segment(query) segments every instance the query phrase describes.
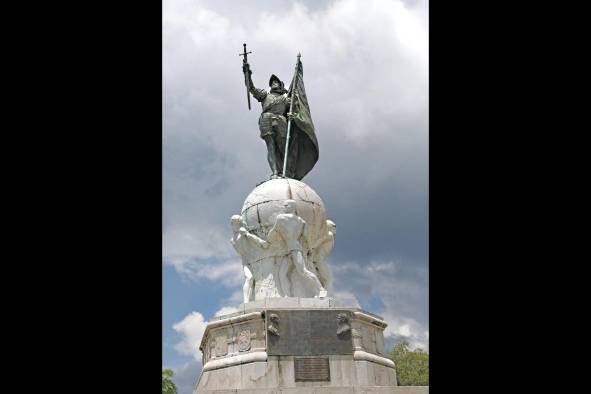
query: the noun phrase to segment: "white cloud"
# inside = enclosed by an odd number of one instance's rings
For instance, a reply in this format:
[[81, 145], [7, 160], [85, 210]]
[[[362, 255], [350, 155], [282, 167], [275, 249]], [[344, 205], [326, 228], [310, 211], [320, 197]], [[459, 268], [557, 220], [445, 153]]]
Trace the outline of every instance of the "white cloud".
[[[399, 43], [410, 49], [424, 64], [427, 51], [427, 41], [426, 28], [418, 17], [399, 0], [368, 0], [361, 2], [356, 0], [333, 1], [328, 8], [320, 11], [312, 11], [302, 4], [294, 1], [292, 8], [286, 12], [262, 12], [255, 33], [258, 40], [262, 43], [274, 45], [289, 51], [299, 47], [305, 54], [327, 60], [335, 57], [355, 57], [367, 52], [380, 46], [383, 52]], [[372, 52], [372, 56], [379, 55]]]
[[412, 350], [413, 349], [420, 348], [426, 351], [429, 350], [428, 334], [429, 332], [423, 325], [411, 318], [398, 316], [388, 311], [382, 315], [388, 324], [384, 332], [384, 337], [394, 337], [399, 340], [403, 339], [408, 341]]
[[181, 320], [173, 325], [173, 329], [181, 335], [181, 341], [175, 345], [175, 350], [181, 354], [193, 356], [197, 360], [201, 360], [201, 353], [199, 350], [199, 345], [206, 327], [206, 321], [201, 313], [195, 311], [190, 313]]
[[354, 294], [350, 292], [345, 290], [340, 290], [342, 291], [335, 291], [332, 296], [336, 299], [343, 303], [345, 307], [361, 308], [360, 304], [357, 298]]
[[219, 258], [224, 258], [233, 257], [235, 254], [230, 245], [230, 235], [225, 234], [224, 229], [214, 228], [205, 229], [197, 225], [186, 227], [182, 226], [174, 226], [163, 234], [163, 247], [165, 252], [165, 256], [190, 256], [201, 259], [205, 259], [214, 257]]
[[179, 34], [178, 30], [185, 30], [190, 36], [195, 46], [201, 46], [209, 48], [226, 39], [230, 26], [230, 22], [228, 18], [215, 12], [210, 9], [204, 8], [200, 1], [196, 0], [166, 0], [163, 5], [162, 25], [163, 27], [163, 46], [174, 45], [169, 41], [174, 40], [175, 35]]
[[192, 256], [173, 256], [165, 259], [163, 264], [172, 265], [180, 275], [193, 281], [198, 282], [202, 279], [208, 280], [217, 284], [221, 284], [226, 287], [236, 287], [243, 283], [243, 272], [241, 260], [236, 259], [222, 260], [218, 259], [202, 260], [197, 259]]
[[214, 315], [215, 316], [219, 316], [228, 314], [233, 313], [238, 311], [239, 310], [235, 307], [229, 306], [225, 306], [216, 311]]

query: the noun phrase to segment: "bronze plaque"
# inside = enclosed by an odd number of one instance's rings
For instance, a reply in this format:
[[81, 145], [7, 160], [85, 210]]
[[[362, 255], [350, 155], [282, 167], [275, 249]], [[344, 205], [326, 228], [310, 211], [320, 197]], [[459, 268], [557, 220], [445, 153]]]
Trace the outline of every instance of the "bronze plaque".
[[294, 358], [295, 380], [296, 382], [301, 381], [321, 381], [326, 382], [330, 381], [330, 374], [329, 359], [325, 357], [305, 358], [298, 358]]
[[267, 339], [267, 353], [271, 356], [284, 356], [290, 355], [299, 356], [349, 355], [353, 354], [353, 347], [349, 324], [338, 316], [345, 315], [350, 321], [350, 312], [342, 310], [332, 310], [266, 310]]

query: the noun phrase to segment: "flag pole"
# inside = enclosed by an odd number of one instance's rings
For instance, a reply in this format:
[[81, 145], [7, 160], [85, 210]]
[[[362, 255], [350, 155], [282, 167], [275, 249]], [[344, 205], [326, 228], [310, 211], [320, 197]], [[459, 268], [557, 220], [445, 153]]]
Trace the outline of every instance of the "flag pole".
[[[288, 154], [289, 145], [291, 120], [291, 116], [288, 116], [287, 136], [286, 137], [285, 151], [283, 165], [283, 171], [282, 173], [283, 177], [286, 177], [287, 160]], [[297, 58], [297, 62], [295, 68], [294, 76], [292, 80], [292, 84], [290, 88], [291, 92], [291, 96], [289, 113], [291, 114], [293, 109], [294, 95], [294, 84], [296, 80], [297, 76], [298, 68], [300, 61], [301, 54], [298, 52]]]

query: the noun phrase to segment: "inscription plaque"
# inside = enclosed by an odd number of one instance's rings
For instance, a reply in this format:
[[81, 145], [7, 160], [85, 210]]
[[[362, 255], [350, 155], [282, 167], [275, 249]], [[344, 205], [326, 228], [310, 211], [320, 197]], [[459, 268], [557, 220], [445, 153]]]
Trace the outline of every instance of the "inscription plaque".
[[353, 354], [353, 345], [350, 331], [338, 333], [339, 323], [336, 315], [345, 314], [350, 317], [350, 312], [341, 310], [267, 310], [266, 317], [267, 321], [271, 315], [277, 315], [280, 322], [278, 335], [267, 335], [267, 349], [268, 355], [318, 356], [325, 355], [348, 355]]
[[330, 381], [330, 374], [329, 359], [325, 357], [305, 358], [298, 358], [294, 358], [295, 381], [321, 381], [326, 382]]

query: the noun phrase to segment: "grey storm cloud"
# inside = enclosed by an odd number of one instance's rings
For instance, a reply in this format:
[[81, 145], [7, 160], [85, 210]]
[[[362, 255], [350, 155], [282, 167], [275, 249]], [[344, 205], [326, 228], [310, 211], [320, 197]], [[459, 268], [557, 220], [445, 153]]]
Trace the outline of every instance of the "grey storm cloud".
[[[291, 80], [297, 53], [301, 51], [306, 89], [319, 144], [320, 158], [314, 169], [303, 180], [318, 192], [325, 204], [328, 216], [338, 224], [337, 242], [329, 261], [335, 272], [335, 287], [356, 296], [362, 303], [377, 300], [383, 304], [382, 313], [397, 324], [421, 332], [428, 330], [428, 238], [428, 107], [427, 2], [406, 0], [277, 1], [240, 2], [234, 1], [164, 0], [163, 7], [163, 180], [164, 219], [163, 236], [165, 261], [196, 261], [218, 257], [227, 261], [238, 261], [228, 242], [230, 236], [229, 217], [240, 211], [244, 199], [257, 184], [269, 177], [265, 143], [260, 139], [257, 123], [261, 105], [251, 98], [252, 110], [248, 111], [240, 56], [243, 41], [247, 43], [254, 84], [265, 89], [272, 72], [288, 84]], [[389, 263], [395, 268], [383, 271], [367, 269]]]

